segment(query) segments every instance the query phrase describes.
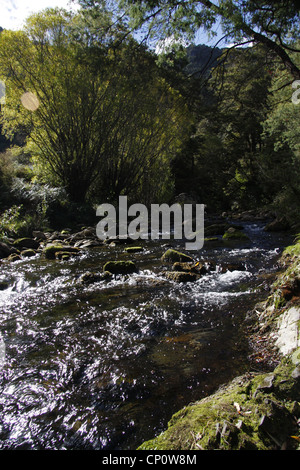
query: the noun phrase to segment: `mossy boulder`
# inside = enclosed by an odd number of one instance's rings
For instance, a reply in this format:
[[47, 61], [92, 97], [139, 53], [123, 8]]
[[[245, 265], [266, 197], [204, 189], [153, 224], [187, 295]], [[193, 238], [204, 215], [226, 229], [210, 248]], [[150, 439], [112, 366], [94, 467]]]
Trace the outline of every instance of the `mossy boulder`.
[[249, 240], [249, 237], [243, 232], [233, 227], [230, 227], [224, 234], [222, 238], [226, 241], [235, 240]]
[[34, 257], [36, 255], [36, 251], [32, 249], [26, 249], [28, 250], [24, 250], [21, 252], [21, 256], [24, 258]]
[[173, 272], [174, 271], [181, 272], [194, 273], [200, 275], [206, 274], [208, 273], [208, 269], [205, 265], [204, 263], [198, 262], [197, 263], [175, 262], [172, 267]]
[[194, 262], [193, 258], [192, 257], [188, 255], [173, 249], [168, 249], [163, 255], [161, 259], [163, 261], [167, 261], [175, 263], [176, 262]]
[[133, 261], [108, 261], [103, 267], [103, 271], [107, 271], [113, 274], [129, 274], [138, 272], [138, 269]]
[[14, 247], [21, 249], [37, 249], [39, 246], [39, 242], [36, 240], [32, 238], [20, 238], [16, 240], [13, 242]]
[[58, 252], [63, 252], [65, 255], [66, 253], [70, 254], [75, 255], [80, 253], [80, 250], [78, 248], [74, 247], [56, 244], [52, 244], [54, 245], [48, 245], [43, 249], [43, 253], [47, 260], [48, 259], [55, 259]]
[[111, 280], [113, 276], [111, 272], [105, 271], [101, 273], [88, 271], [86, 273], [82, 274], [79, 278], [79, 282], [83, 284], [90, 284], [104, 280], [107, 281]]
[[18, 250], [14, 247], [13, 247], [9, 244], [2, 242], [0, 242], [0, 259], [2, 259], [6, 258], [13, 253], [18, 253]]
[[172, 267], [173, 271], [187, 272], [191, 272], [193, 268], [194, 264], [195, 263], [185, 262], [175, 262]]

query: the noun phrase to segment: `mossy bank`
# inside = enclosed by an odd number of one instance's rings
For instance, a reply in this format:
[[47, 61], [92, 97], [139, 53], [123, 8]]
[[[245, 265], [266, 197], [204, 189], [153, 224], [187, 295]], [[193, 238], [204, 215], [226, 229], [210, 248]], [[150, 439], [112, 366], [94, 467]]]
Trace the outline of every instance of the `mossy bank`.
[[[138, 450], [276, 450], [283, 449], [300, 450], [300, 288], [300, 242], [287, 248], [280, 260], [282, 271], [277, 277], [271, 288], [269, 297], [247, 316], [250, 334], [249, 341], [255, 343], [255, 354], [265, 355], [266, 350], [274, 357], [273, 366], [262, 368], [260, 372], [250, 372], [221, 387], [213, 394], [187, 406], [173, 415], [166, 430], [156, 437], [142, 444]], [[258, 337], [263, 340], [255, 341]]]

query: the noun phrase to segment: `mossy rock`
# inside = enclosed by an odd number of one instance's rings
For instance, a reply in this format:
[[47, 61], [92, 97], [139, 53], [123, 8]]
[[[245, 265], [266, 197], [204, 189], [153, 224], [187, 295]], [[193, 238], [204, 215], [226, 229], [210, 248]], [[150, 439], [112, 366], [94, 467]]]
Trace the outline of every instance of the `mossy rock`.
[[72, 253], [64, 251], [59, 251], [55, 253], [55, 258], [60, 260], [65, 261], [70, 259], [74, 253]]
[[48, 259], [55, 259], [58, 252], [62, 252], [75, 255], [75, 254], [79, 254], [80, 250], [78, 248], [74, 247], [61, 245], [55, 245], [57, 244], [53, 245], [49, 245], [44, 248], [43, 253], [47, 260]]
[[187, 262], [175, 262], [172, 267], [173, 272], [174, 271], [183, 272], [191, 272], [193, 268], [194, 264], [195, 263]]
[[111, 280], [113, 276], [113, 274], [107, 271], [101, 272], [103, 273], [98, 273], [87, 271], [87, 272], [80, 276], [79, 281], [80, 283], [85, 284], [90, 284], [104, 280], [107, 281]]
[[[235, 379], [222, 387], [215, 393], [199, 401], [185, 407], [172, 416], [165, 431], [155, 438], [142, 444], [137, 450], [271, 450], [278, 450], [285, 445], [289, 449], [297, 449], [299, 445], [298, 439], [299, 435], [295, 422], [296, 396], [295, 391], [299, 386], [299, 378], [293, 378], [294, 364], [282, 363], [276, 368], [272, 374], [263, 374], [249, 373]], [[291, 438], [296, 435], [296, 439]], [[298, 415], [300, 411], [298, 406]]]
[[26, 250], [25, 250], [21, 252], [21, 256], [25, 258], [34, 257], [36, 255], [36, 251], [32, 249], [28, 249]]
[[138, 246], [132, 246], [134, 247], [129, 246], [131, 247], [126, 247], [124, 251], [128, 253], [133, 253], [142, 252], [143, 250], [143, 248]]
[[15, 253], [14, 253], [10, 255], [8, 255], [10, 256], [6, 258], [6, 260], [11, 262], [18, 261], [22, 259], [20, 255]]
[[166, 277], [170, 280], [177, 282], [193, 282], [197, 281], [200, 277], [201, 276], [197, 274], [192, 272], [174, 271], [170, 272], [168, 272], [166, 273]]
[[197, 262], [198, 263], [175, 262], [172, 267], [173, 271], [190, 273], [194, 273], [200, 275], [207, 274], [208, 270], [203, 263]]
[[169, 261], [174, 263], [177, 262], [194, 262], [193, 258], [190, 256], [181, 252], [172, 249], [168, 249], [163, 255], [161, 259], [163, 260], [161, 261]]
[[232, 227], [228, 229], [223, 236], [223, 240], [249, 240], [249, 238], [246, 234], [239, 230]]
[[39, 247], [39, 243], [38, 241], [33, 239], [34, 238], [20, 238], [16, 240], [15, 240], [13, 244], [15, 247], [20, 248], [36, 249]]
[[222, 238], [214, 237], [206, 237], [208, 238], [204, 238], [204, 246], [208, 246], [206, 245], [213, 246], [220, 246], [224, 244], [224, 242]]
[[130, 261], [108, 261], [103, 267], [103, 272], [107, 271], [113, 274], [129, 274], [138, 272], [138, 270], [134, 262]]

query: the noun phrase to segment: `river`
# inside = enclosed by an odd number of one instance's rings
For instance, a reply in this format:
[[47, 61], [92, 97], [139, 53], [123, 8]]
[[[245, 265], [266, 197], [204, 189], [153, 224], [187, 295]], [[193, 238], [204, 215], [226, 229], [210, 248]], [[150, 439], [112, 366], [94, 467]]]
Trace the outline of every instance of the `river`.
[[[78, 257], [65, 261], [43, 259], [39, 256], [25, 260], [1, 265], [0, 279], [9, 285], [0, 292], [0, 337], [5, 354], [0, 361], [0, 449], [48, 450], [122, 450], [135, 449], [145, 440], [152, 438], [164, 429], [172, 414], [184, 406], [213, 392], [218, 386], [254, 366], [250, 363], [246, 329], [243, 321], [247, 312], [260, 300], [266, 297], [265, 277], [276, 270], [276, 262], [283, 248], [290, 240], [280, 235], [263, 232], [263, 222], [242, 223], [252, 242], [224, 247], [205, 245], [196, 257], [214, 262], [215, 269], [195, 282], [183, 284], [165, 280], [162, 273], [167, 267], [160, 261], [167, 242], [143, 241], [144, 252], [124, 255], [124, 246], [91, 248], [86, 250]], [[101, 271], [104, 261], [121, 258], [134, 259], [139, 269], [139, 273], [84, 285], [78, 282], [79, 276], [87, 271]], [[230, 262], [236, 266], [224, 272], [221, 267]]]

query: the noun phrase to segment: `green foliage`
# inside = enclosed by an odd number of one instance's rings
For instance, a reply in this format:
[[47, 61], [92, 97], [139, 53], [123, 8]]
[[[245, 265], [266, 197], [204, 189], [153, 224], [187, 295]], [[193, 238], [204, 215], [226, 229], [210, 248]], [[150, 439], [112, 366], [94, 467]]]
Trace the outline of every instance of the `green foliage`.
[[[40, 182], [63, 186], [73, 202], [97, 199], [113, 199], [122, 192], [148, 202], [152, 199], [159, 200], [172, 191], [170, 161], [180, 145], [188, 125], [187, 109], [180, 95], [160, 76], [153, 56], [129, 37], [116, 47], [119, 33], [123, 34], [125, 25], [112, 26], [109, 14], [104, 12], [102, 17], [93, 18], [79, 14], [74, 16], [63, 10], [49, 9], [29, 18], [23, 31], [3, 31], [0, 40], [0, 61], [2, 77], [7, 81], [7, 102], [3, 114], [3, 128], [7, 136], [12, 136], [18, 131], [26, 134], [26, 151], [30, 153]], [[20, 105], [20, 98], [25, 90], [32, 91], [38, 100], [39, 106], [33, 112]]]
[[0, 223], [0, 239], [7, 237], [13, 236], [18, 234], [22, 228], [22, 222], [20, 218], [20, 214], [23, 206], [17, 206], [15, 205], [10, 208], [1, 214]]
[[[256, 207], [264, 201], [265, 197], [257, 157], [261, 153], [262, 143], [262, 123], [266, 117], [268, 111], [267, 100], [269, 87], [271, 78], [265, 60], [264, 50], [258, 47], [231, 51], [224, 68], [221, 66], [213, 69], [211, 77], [195, 112], [195, 130], [184, 150], [177, 158], [174, 167], [178, 192], [184, 192], [187, 186], [210, 210], [226, 210], [232, 207], [241, 208]], [[220, 64], [229, 51], [224, 51], [219, 60]]]
[[[177, 42], [183, 39], [193, 40], [200, 27], [212, 34], [216, 34], [216, 29], [221, 25], [227, 40], [231, 39], [236, 42], [254, 41], [264, 45], [273, 52], [295, 78], [300, 78], [300, 69], [293, 61], [287, 52], [293, 41], [299, 37], [299, 9], [294, 1], [283, 2], [279, 1], [268, 1], [260, 2], [249, 0], [241, 2], [232, 0], [222, 0], [218, 2], [202, 1], [190, 1], [180, 0], [175, 2], [160, 0], [118, 0], [118, 4], [122, 11], [130, 16], [132, 27], [138, 29], [146, 25], [148, 36], [158, 39], [174, 38]], [[85, 0], [81, 0], [81, 4], [85, 5]], [[95, 5], [103, 2], [95, 1]]]
[[292, 102], [292, 95], [293, 91], [290, 80], [285, 71], [281, 69], [277, 69], [273, 76], [271, 92], [268, 99], [269, 114], [263, 124], [263, 136], [264, 148], [258, 159], [265, 186], [272, 197], [274, 210], [280, 215], [284, 215], [288, 217], [290, 222], [294, 223], [300, 220], [299, 198], [300, 196], [300, 135], [299, 130], [300, 106]]

